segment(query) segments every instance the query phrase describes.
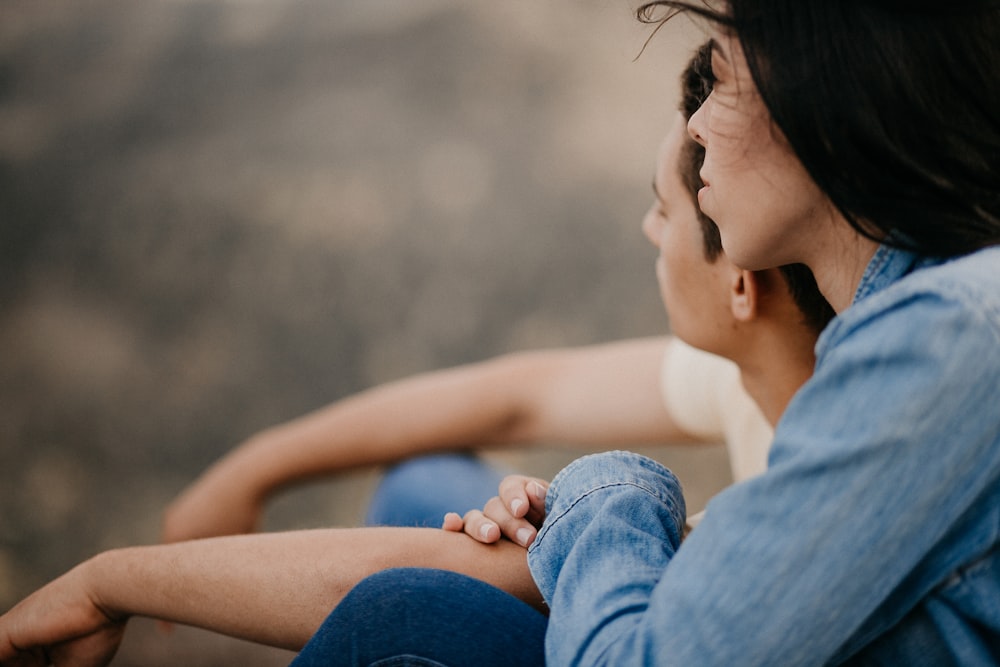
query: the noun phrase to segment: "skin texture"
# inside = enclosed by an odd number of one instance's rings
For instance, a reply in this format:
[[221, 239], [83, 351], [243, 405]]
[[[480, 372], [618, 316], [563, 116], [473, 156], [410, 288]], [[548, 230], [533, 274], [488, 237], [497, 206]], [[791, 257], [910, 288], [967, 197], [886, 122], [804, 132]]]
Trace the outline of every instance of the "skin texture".
[[26, 599], [0, 619], [0, 665], [46, 665], [42, 650], [17, 650], [32, 647], [49, 647], [57, 663], [92, 665], [106, 664], [120, 643], [128, 616], [141, 615], [201, 627], [266, 644], [297, 650], [305, 643], [333, 607], [362, 577], [393, 566], [437, 567], [464, 573], [495, 585], [538, 607], [541, 601], [528, 571], [523, 549], [508, 541], [486, 547], [458, 533], [416, 528], [361, 528], [320, 530], [227, 537], [109, 551], [83, 563]]
[[642, 231], [658, 252], [655, 266], [657, 282], [664, 306], [671, 315], [677, 335], [692, 345], [706, 351], [717, 352], [726, 349], [726, 340], [733, 335], [731, 306], [730, 283], [739, 279], [742, 274], [727, 261], [706, 262], [702, 252], [703, 235], [697, 221], [695, 205], [688, 194], [677, 168], [682, 155], [683, 144], [689, 140], [685, 134], [680, 114], [660, 147], [654, 181], [654, 201], [643, 220]]

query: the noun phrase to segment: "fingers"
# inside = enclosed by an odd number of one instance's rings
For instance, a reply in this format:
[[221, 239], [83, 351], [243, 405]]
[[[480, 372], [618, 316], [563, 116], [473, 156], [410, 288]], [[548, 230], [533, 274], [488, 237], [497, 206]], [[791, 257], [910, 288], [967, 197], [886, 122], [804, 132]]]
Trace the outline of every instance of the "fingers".
[[442, 525], [442, 529], [453, 532], [462, 532], [464, 528], [465, 523], [462, 516], [454, 512], [448, 512], [444, 517]]
[[450, 512], [445, 516], [442, 528], [457, 531], [462, 530], [474, 539], [485, 544], [496, 543], [502, 536], [527, 548], [534, 540], [545, 516], [545, 499], [549, 483], [544, 480], [520, 475], [510, 475], [500, 483], [500, 495], [489, 499], [482, 510], [471, 510], [462, 517]]
[[464, 515], [464, 532], [476, 540], [483, 543], [488, 544], [498, 542], [501, 536], [501, 532], [497, 524], [492, 520], [485, 516], [483, 511], [477, 510], [471, 510]]
[[502, 536], [524, 547], [528, 547], [536, 535], [536, 529], [525, 519], [513, 516], [498, 496], [494, 497], [486, 503], [483, 511], [472, 510], [465, 515], [465, 532], [479, 541], [485, 543], [492, 543], [498, 541]]
[[539, 527], [545, 515], [545, 499], [549, 483], [539, 478], [529, 477], [518, 475], [509, 475], [500, 482], [499, 495], [511, 516], [525, 519], [535, 527]]

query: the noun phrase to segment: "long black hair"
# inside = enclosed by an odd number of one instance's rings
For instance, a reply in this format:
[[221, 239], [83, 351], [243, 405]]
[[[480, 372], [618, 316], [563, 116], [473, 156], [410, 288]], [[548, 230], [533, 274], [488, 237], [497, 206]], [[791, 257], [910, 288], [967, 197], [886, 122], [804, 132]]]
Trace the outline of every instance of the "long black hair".
[[692, 12], [720, 25], [738, 38], [755, 83], [772, 117], [813, 179], [860, 234], [933, 255], [956, 256], [1000, 242], [1000, 4], [995, 0], [952, 0], [946, 3], [918, 0], [728, 0], [723, 12], [697, 2], [659, 0], [645, 4], [636, 12], [639, 20], [656, 24], [681, 11]]

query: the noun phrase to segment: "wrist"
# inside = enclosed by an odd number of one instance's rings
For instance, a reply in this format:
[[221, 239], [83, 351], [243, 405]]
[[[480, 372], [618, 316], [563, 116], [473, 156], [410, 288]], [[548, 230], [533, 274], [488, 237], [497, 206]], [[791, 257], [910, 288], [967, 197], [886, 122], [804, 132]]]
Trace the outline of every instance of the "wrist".
[[[122, 574], [128, 570], [123, 550], [110, 550], [94, 556], [75, 567], [71, 572], [76, 575], [76, 583], [91, 602], [93, 606], [106, 616], [108, 620], [117, 623], [124, 622], [134, 613], [123, 606], [119, 595], [115, 595], [124, 585]], [[118, 585], [108, 586], [117, 581]]]

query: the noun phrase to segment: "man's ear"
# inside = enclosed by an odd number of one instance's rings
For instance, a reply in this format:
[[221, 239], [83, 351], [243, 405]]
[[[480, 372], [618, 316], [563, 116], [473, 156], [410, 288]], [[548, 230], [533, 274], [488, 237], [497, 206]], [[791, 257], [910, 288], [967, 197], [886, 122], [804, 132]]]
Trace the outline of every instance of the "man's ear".
[[731, 310], [735, 320], [743, 322], [751, 321], [757, 317], [761, 285], [758, 279], [758, 274], [753, 271], [734, 269], [732, 276], [730, 290]]

